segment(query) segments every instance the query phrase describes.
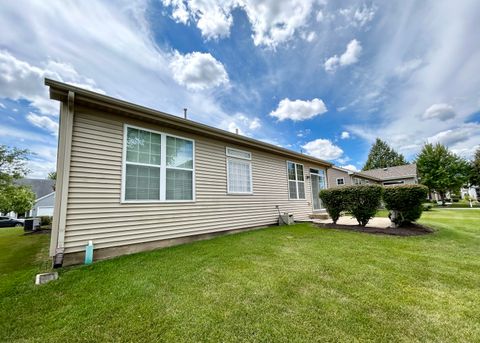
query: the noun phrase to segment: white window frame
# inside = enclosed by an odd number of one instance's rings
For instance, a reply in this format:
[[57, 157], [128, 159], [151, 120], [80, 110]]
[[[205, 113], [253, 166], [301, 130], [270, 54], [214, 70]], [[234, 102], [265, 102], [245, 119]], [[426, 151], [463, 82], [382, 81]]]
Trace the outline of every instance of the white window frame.
[[[251, 161], [252, 159], [252, 155], [250, 152], [235, 148], [229, 147], [227, 146], [225, 150], [227, 158], [226, 159], [227, 184], [227, 190], [226, 190], [228, 195], [253, 195], [253, 186], [252, 165]], [[231, 192], [229, 186], [230, 182], [229, 169], [229, 161], [231, 160], [236, 161], [240, 161], [244, 163], [249, 163], [249, 170], [250, 192]], [[245, 158], [239, 157], [236, 155], [229, 154], [229, 150], [235, 150], [239, 151], [243, 153], [249, 154], [249, 158]]]
[[[286, 163], [286, 172], [287, 184], [288, 196], [289, 200], [305, 200], [307, 199], [305, 183], [305, 167], [303, 164], [287, 160]], [[289, 178], [288, 171], [288, 164], [290, 163], [294, 164], [295, 170], [295, 180], [290, 180]], [[291, 198], [290, 195], [290, 182], [294, 182], [293, 181], [295, 182], [296, 188], [296, 193], [297, 197], [295, 198]], [[299, 198], [298, 185], [299, 182], [302, 182], [304, 185], [304, 198]], [[303, 181], [300, 181], [296, 178], [298, 178], [297, 171], [297, 165], [301, 165], [303, 170]]]
[[[251, 152], [235, 148], [229, 147], [227, 145], [226, 150], [226, 156], [228, 156], [234, 158], [245, 160], [250, 160], [252, 159], [252, 155]], [[248, 159], [247, 157], [240, 157], [237, 155], [231, 153], [232, 149], [234, 151], [238, 151], [242, 153], [248, 154], [249, 155]]]
[[[336, 185], [338, 186], [345, 185], [345, 178], [343, 177], [341, 178], [336, 178]], [[342, 180], [342, 183], [340, 184], [339, 185], [339, 180]]]
[[[121, 198], [120, 202], [125, 204], [152, 203], [187, 203], [196, 201], [196, 192], [195, 157], [196, 151], [195, 144], [195, 140], [165, 132], [156, 131], [148, 128], [140, 127], [128, 124], [124, 124], [122, 160]], [[154, 165], [132, 162], [133, 165], [138, 165], [152, 167], [158, 167], [160, 170], [160, 200], [126, 200], [125, 197], [126, 175], [126, 166], [128, 162], [126, 161], [127, 149], [127, 140], [128, 128], [131, 128], [145, 131], [157, 134], [161, 136], [161, 156], [160, 165]], [[166, 200], [166, 172], [167, 168], [174, 169], [192, 171], [192, 199], [188, 200]], [[167, 136], [186, 140], [192, 142], [192, 169], [186, 168], [167, 167], [166, 162], [166, 146]]]

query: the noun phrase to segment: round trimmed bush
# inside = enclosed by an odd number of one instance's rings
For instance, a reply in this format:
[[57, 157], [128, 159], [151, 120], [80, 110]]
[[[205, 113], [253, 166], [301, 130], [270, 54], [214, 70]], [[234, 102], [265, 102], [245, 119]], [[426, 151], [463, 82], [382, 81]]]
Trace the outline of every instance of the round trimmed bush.
[[423, 210], [423, 202], [425, 202], [427, 197], [428, 191], [427, 187], [420, 185], [401, 185], [399, 186], [394, 186], [385, 188], [383, 197], [386, 207], [390, 212], [389, 216], [392, 222], [396, 226], [402, 226], [413, 222], [420, 218]]
[[358, 185], [354, 186], [349, 186], [338, 188], [327, 189], [320, 191], [319, 195], [327, 211], [334, 223], [336, 223], [342, 211], [348, 211], [355, 217], [361, 226], [365, 226], [368, 222], [375, 214], [381, 202], [382, 192], [382, 187], [378, 185]]
[[319, 196], [323, 204], [329, 215], [334, 223], [336, 223], [342, 211], [346, 210], [346, 203], [344, 200], [343, 192], [343, 188], [334, 188], [330, 189], [325, 189], [320, 191]]
[[383, 191], [383, 187], [379, 185], [357, 185], [343, 188], [348, 211], [356, 218], [360, 226], [366, 226], [370, 219], [374, 217], [381, 204], [382, 195]]

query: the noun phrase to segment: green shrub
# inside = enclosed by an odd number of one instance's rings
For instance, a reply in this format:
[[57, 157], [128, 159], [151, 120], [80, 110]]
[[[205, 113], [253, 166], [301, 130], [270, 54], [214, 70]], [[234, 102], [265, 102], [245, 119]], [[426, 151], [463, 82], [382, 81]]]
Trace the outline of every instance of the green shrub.
[[50, 216], [41, 216], [40, 219], [40, 225], [43, 226], [47, 226], [52, 224], [52, 217]]
[[389, 187], [384, 190], [383, 199], [386, 205], [386, 207], [390, 212], [389, 217], [396, 226], [399, 226], [413, 222], [420, 218], [424, 207], [423, 206], [429, 190], [425, 186], [419, 185], [402, 185], [400, 186]]
[[434, 206], [430, 203], [424, 203], [423, 206], [423, 211], [430, 211], [433, 207]]
[[374, 217], [381, 203], [383, 187], [379, 185], [359, 185], [355, 186], [344, 187], [343, 190], [347, 209], [356, 219], [361, 226], [366, 226], [370, 219]]
[[342, 211], [346, 209], [346, 204], [344, 200], [343, 193], [343, 188], [334, 188], [332, 189], [325, 189], [320, 191], [319, 196], [323, 204], [329, 215], [332, 219], [334, 224], [336, 223]]
[[320, 191], [319, 195], [327, 211], [334, 223], [336, 223], [342, 211], [347, 211], [353, 215], [361, 226], [365, 226], [371, 218], [375, 216], [377, 210], [381, 203], [382, 187], [378, 185], [358, 185], [354, 186], [348, 186], [337, 188], [328, 189]]

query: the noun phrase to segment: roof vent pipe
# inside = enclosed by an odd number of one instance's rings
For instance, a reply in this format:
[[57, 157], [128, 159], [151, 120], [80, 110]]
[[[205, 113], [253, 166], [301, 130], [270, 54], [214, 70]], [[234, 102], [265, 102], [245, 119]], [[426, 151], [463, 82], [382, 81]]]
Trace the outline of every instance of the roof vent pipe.
[[183, 109], [184, 113], [184, 119], [187, 119], [187, 108], [185, 108]]

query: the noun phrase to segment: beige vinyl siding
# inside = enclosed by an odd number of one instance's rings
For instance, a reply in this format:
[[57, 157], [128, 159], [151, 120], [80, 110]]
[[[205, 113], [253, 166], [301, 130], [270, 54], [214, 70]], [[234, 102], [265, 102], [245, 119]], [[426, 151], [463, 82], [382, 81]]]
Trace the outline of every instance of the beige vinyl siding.
[[344, 180], [344, 185], [347, 186], [352, 185], [352, 183], [351, 176], [346, 172], [337, 169], [331, 168], [329, 168], [327, 172], [328, 188], [331, 188], [338, 187], [337, 182], [337, 178], [343, 178]]
[[[96, 248], [104, 248], [227, 230], [275, 224], [279, 215], [274, 205], [279, 205], [282, 212], [292, 212], [297, 220], [307, 220], [312, 211], [310, 179], [306, 178], [310, 168], [324, 169], [322, 166], [291, 160], [304, 165], [306, 200], [288, 200], [288, 190], [286, 158], [280, 156], [222, 142], [117, 115], [103, 113], [77, 106], [74, 118], [65, 240], [65, 254], [83, 250], [88, 240], [93, 240]], [[172, 134], [195, 140], [195, 202], [145, 203], [121, 203], [123, 131], [125, 123], [136, 126]], [[226, 159], [225, 150], [226, 146], [242, 149], [252, 153], [253, 195], [227, 195]]]

